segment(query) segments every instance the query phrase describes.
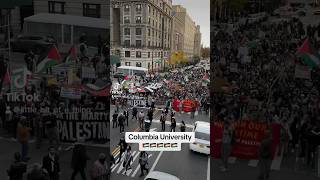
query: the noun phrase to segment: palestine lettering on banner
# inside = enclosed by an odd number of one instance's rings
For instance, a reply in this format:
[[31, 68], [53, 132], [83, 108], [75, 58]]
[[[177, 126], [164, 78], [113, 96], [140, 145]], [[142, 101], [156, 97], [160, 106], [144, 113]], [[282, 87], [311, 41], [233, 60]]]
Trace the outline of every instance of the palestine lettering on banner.
[[295, 78], [307, 79], [311, 79], [311, 69], [307, 66], [296, 65], [295, 70]]
[[132, 99], [133, 100], [128, 100], [128, 105], [131, 106], [138, 106], [145, 107], [146, 105], [146, 100]]
[[68, 109], [55, 109], [54, 113], [57, 119], [57, 123], [59, 135], [61, 140], [67, 142], [74, 142], [80, 139], [84, 138], [87, 140], [106, 140], [108, 132], [107, 124], [109, 116], [109, 114], [104, 111], [104, 112], [99, 111], [95, 111], [91, 108], [74, 108], [69, 111]]

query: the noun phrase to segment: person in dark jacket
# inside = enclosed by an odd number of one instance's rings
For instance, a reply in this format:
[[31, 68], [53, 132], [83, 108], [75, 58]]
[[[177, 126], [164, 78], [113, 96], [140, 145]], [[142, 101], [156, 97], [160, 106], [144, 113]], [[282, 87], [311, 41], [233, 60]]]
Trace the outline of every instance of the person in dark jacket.
[[138, 112], [137, 108], [135, 105], [132, 110], [132, 121], [135, 117], [136, 121], [138, 118], [137, 116]]
[[49, 153], [45, 156], [43, 158], [42, 164], [42, 168], [47, 172], [49, 176], [49, 180], [59, 180], [60, 172], [60, 165], [59, 158], [54, 147], [52, 146], [50, 146], [49, 149]]
[[180, 130], [181, 132], [185, 132], [186, 128], [185, 122], [183, 121], [182, 121], [180, 126]]
[[126, 140], [122, 137], [119, 142], [118, 145], [120, 149], [120, 151], [118, 160], [117, 164], [118, 163], [121, 161], [122, 154], [126, 151], [128, 145], [127, 144], [125, 141]]
[[117, 124], [118, 115], [117, 111], [115, 111], [112, 117], [114, 118], [112, 119], [113, 125], [113, 129], [115, 127], [116, 129], [118, 125]]
[[175, 132], [176, 125], [176, 121], [175, 117], [172, 117], [171, 120], [171, 128], [170, 132]]
[[27, 176], [27, 180], [47, 180], [49, 179], [47, 174], [41, 169], [41, 165], [37, 163], [36, 162], [33, 166], [33, 170], [32, 168], [31, 172], [29, 172]]
[[86, 178], [85, 169], [87, 165], [87, 160], [88, 162], [89, 158], [87, 154], [86, 146], [85, 146], [81, 143], [84, 142], [84, 139], [81, 139], [79, 143], [75, 144], [74, 148], [73, 149], [72, 159], [71, 162], [71, 166], [73, 170], [72, 177], [71, 175], [71, 180], [75, 180], [75, 178], [79, 172], [82, 178], [82, 180], [86, 180]]
[[149, 119], [151, 123], [153, 119], [153, 110], [151, 107], [148, 111], [147, 115], [148, 117], [148, 121]]
[[267, 130], [265, 134], [265, 136], [261, 143], [260, 150], [260, 159], [259, 163], [260, 169], [259, 177], [257, 177], [261, 180], [269, 179], [271, 163], [272, 159], [272, 135], [270, 130]]
[[7, 171], [8, 177], [9, 175], [9, 180], [21, 180], [23, 179], [23, 175], [26, 171], [27, 169], [27, 165], [26, 163], [22, 161], [21, 154], [18, 152], [17, 151], [14, 155], [14, 161], [13, 163]]
[[118, 123], [120, 131], [120, 134], [125, 131], [124, 130], [125, 117], [123, 113], [121, 113], [118, 118]]
[[126, 109], [124, 110], [124, 114], [127, 124], [128, 127], [129, 114], [129, 111]]

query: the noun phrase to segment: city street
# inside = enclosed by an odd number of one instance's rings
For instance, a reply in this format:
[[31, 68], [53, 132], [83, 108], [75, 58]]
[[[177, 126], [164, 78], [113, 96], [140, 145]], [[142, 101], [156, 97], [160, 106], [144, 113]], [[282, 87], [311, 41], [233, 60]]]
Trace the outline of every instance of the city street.
[[[211, 178], [208, 172], [210, 168], [209, 164], [209, 156], [190, 151], [188, 144], [183, 144], [181, 152], [147, 152], [149, 155], [149, 166], [151, 170], [165, 172], [173, 175], [185, 180], [192, 180], [196, 179], [203, 180], [207, 180]], [[138, 162], [138, 158], [139, 152], [137, 144], [131, 144], [134, 160], [132, 164], [132, 170], [130, 170], [124, 175], [124, 168], [121, 166], [122, 162], [113, 166], [112, 167], [112, 173], [111, 178], [122, 179], [120, 180], [133, 179], [144, 179], [139, 177], [140, 173], [140, 167]], [[185, 131], [191, 131], [193, 126], [193, 121], [209, 121], [208, 115], [202, 114], [196, 115], [194, 119], [190, 119], [190, 115], [188, 113], [178, 114], [177, 112], [177, 126], [178, 128], [182, 119], [186, 122], [187, 130]], [[118, 159], [119, 153], [117, 146], [119, 140], [124, 134], [119, 134], [119, 128], [115, 128], [111, 130], [111, 137], [112, 137], [110, 146], [112, 150], [114, 156]], [[159, 119], [160, 118], [161, 110], [156, 110], [154, 114], [154, 119], [150, 128], [150, 131], [161, 131], [161, 125]], [[129, 119], [129, 126], [125, 126], [125, 132], [134, 131], [139, 131], [139, 126], [137, 121]], [[168, 131], [170, 127], [170, 122], [166, 122], [166, 131]], [[115, 108], [114, 106], [111, 106], [111, 113], [114, 112]], [[139, 112], [140, 110], [143, 108], [139, 108]]]

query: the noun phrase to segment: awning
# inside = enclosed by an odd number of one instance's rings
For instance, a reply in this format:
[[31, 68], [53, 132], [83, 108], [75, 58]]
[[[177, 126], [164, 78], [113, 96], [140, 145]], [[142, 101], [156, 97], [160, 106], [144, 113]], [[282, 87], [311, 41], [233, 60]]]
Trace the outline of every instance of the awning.
[[115, 55], [111, 55], [110, 58], [111, 65], [121, 64], [120, 63], [120, 57]]
[[31, 0], [1, 0], [0, 3], [1, 10], [2, 9], [12, 9], [18, 6], [29, 6], [33, 5], [33, 1]]

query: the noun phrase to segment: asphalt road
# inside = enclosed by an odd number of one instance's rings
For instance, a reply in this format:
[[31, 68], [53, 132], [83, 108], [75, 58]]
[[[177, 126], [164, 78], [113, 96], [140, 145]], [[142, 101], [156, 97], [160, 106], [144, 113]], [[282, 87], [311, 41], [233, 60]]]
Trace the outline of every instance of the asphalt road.
[[[151, 171], [159, 171], [168, 173], [173, 175], [183, 180], [210, 180], [210, 161], [208, 156], [202, 154], [191, 152], [188, 144], [182, 144], [182, 150], [178, 152], [147, 152], [149, 155], [149, 168], [151, 168]], [[140, 169], [138, 161], [139, 150], [137, 144], [131, 144], [134, 160], [132, 164], [132, 170], [130, 170], [125, 174], [121, 162], [117, 164], [112, 167], [111, 179], [127, 180], [132, 179], [140, 180], [145, 177], [139, 177], [140, 173]], [[209, 116], [204, 114], [198, 113], [195, 117], [195, 119], [190, 119], [190, 114], [180, 114], [176, 113], [177, 125], [176, 131], [179, 131], [179, 124], [183, 119], [187, 125], [187, 131], [191, 131], [192, 126], [193, 122], [198, 120], [203, 121], [209, 122]], [[124, 134], [119, 134], [119, 128], [111, 129], [111, 143], [110, 145], [112, 152], [117, 160], [119, 152], [116, 146], [117, 146], [119, 140]], [[153, 131], [160, 131], [161, 129], [160, 118], [161, 110], [156, 110], [154, 114], [154, 119], [150, 129]], [[125, 131], [139, 131], [138, 124], [135, 120], [130, 120], [131, 116], [131, 112], [130, 111], [129, 122], [129, 126], [125, 126]], [[166, 131], [169, 131], [170, 122], [167, 122]], [[111, 112], [114, 112], [114, 106], [111, 106]], [[111, 124], [112, 127], [112, 121]]]

